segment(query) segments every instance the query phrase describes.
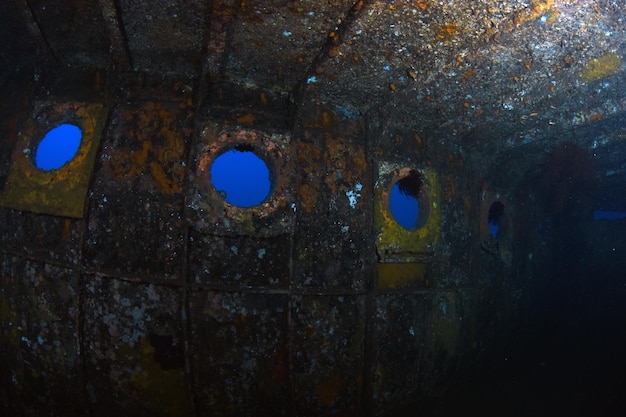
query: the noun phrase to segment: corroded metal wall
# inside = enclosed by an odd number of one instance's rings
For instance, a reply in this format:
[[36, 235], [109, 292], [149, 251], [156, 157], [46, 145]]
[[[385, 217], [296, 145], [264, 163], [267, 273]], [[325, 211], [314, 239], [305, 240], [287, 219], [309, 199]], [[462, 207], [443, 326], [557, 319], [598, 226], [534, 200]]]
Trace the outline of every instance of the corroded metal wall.
[[[6, 415], [319, 416], [413, 416], [453, 383], [481, 368], [485, 359], [525, 330], [540, 290], [531, 286], [549, 273], [539, 225], [547, 209], [540, 193], [571, 192], [571, 183], [536, 190], [547, 154], [575, 128], [606, 121], [606, 134], [590, 131], [572, 138], [585, 153], [607, 138], [623, 138], [623, 131], [610, 126], [610, 116], [624, 113], [621, 65], [622, 8], [611, 0], [598, 7], [579, 1], [476, 1], [468, 12], [464, 1], [440, 2], [337, 1], [317, 2], [137, 1], [59, 2], [56, 9], [34, 0], [3, 2], [0, 36], [14, 41], [3, 44], [0, 55], [12, 68], [0, 77], [0, 411]], [[272, 195], [260, 206], [244, 209], [228, 205], [211, 186], [209, 167], [221, 148], [247, 143], [262, 152], [276, 178]], [[30, 153], [45, 129], [69, 120], [86, 129], [90, 148], [56, 174], [44, 175], [32, 166]], [[428, 217], [416, 232], [400, 228], [388, 211], [391, 184], [411, 168], [423, 174]], [[496, 242], [489, 234], [488, 210], [495, 200], [506, 204], [507, 233]], [[567, 157], [556, 174], [568, 176]], [[569, 100], [574, 91], [583, 99]]]
[[[28, 90], [14, 100], [2, 127], [9, 136], [17, 137], [20, 114], [24, 125], [53, 126], [61, 115], [81, 126], [103, 125], [97, 161], [79, 160], [80, 172], [91, 172], [87, 195], [66, 190], [63, 181], [49, 183], [49, 190], [83, 202], [85, 215], [66, 212], [41, 196], [23, 200], [16, 208], [8, 198], [3, 199], [1, 316], [2, 324], [2, 409], [27, 415], [53, 414], [110, 415], [114, 413], [165, 415], [389, 415], [441, 391], [471, 353], [482, 329], [480, 308], [489, 291], [459, 284], [461, 277], [448, 266], [450, 256], [438, 250], [449, 183], [439, 184], [440, 171], [426, 164], [427, 153], [409, 149], [415, 168], [424, 169], [431, 208], [428, 222], [415, 233], [399, 228], [381, 201], [406, 160], [386, 145], [375, 123], [343, 118], [319, 106], [301, 109], [290, 122], [284, 115], [267, 118], [248, 109], [229, 108], [210, 98], [203, 109], [194, 108], [194, 98], [181, 82], [145, 79], [131, 74], [107, 86], [84, 76], [85, 84], [108, 114], [92, 113], [86, 122], [75, 114], [94, 106], [79, 102], [73, 112], [53, 109], [57, 100], [70, 101], [68, 95], [44, 99], [51, 110], [46, 121], [39, 117], [41, 104]], [[211, 185], [208, 168], [221, 148], [242, 142], [266, 152], [276, 178], [272, 196], [259, 206], [246, 209], [227, 204]], [[3, 196], [28, 191], [24, 183], [10, 181], [17, 171], [29, 179], [36, 168], [15, 162], [23, 155], [18, 146], [6, 161], [9, 180], [3, 186]], [[71, 176], [77, 168], [70, 163], [58, 171]], [[394, 141], [416, 141], [415, 135]]]

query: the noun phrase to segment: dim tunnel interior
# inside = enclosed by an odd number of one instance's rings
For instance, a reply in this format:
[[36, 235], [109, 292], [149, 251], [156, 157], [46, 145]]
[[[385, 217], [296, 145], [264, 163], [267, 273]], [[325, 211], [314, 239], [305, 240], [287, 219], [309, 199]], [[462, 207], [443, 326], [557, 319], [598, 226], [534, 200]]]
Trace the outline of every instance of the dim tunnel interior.
[[155, 0], [51, 1], [21, 0], [0, 3], [0, 244], [0, 415], [28, 417], [49, 416], [257, 417], [520, 416], [626, 416], [626, 192], [626, 28], [626, 6], [614, 0], [336, 1], [327, 2]]
[[[532, 253], [534, 261], [538, 254], [545, 262], [538, 273], [539, 279], [529, 290], [536, 294], [532, 313], [525, 318], [526, 324], [520, 328], [515, 342], [509, 344], [478, 374], [457, 385], [432, 408], [433, 415], [458, 415], [470, 409], [490, 415], [619, 415], [624, 409], [624, 400], [619, 392], [626, 382], [623, 372], [626, 362], [620, 353], [626, 348], [626, 336], [621, 329], [626, 315], [622, 306], [624, 287], [623, 276], [626, 264], [619, 252], [623, 250], [626, 223], [620, 213], [624, 203], [622, 189], [626, 180], [622, 167], [625, 148], [622, 144], [582, 150], [570, 141], [556, 146], [525, 173], [519, 184], [516, 196], [534, 207], [531, 214], [522, 222], [535, 230], [525, 231], [523, 253], [531, 253], [530, 241], [537, 239], [544, 254]], [[489, 207], [489, 222], [503, 214], [505, 207], [499, 200]], [[585, 128], [571, 136], [590, 134]], [[530, 149], [523, 157], [533, 156]], [[610, 213], [598, 216], [598, 211]]]

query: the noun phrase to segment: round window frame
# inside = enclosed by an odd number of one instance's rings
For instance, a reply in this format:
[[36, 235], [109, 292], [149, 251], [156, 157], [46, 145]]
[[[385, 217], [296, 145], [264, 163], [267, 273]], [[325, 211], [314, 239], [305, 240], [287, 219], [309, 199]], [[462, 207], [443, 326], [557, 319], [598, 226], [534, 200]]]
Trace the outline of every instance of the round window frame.
[[[285, 223], [285, 227], [289, 228], [291, 223], [283, 217], [294, 212], [293, 205], [292, 175], [293, 167], [288, 151], [288, 142], [284, 142], [288, 137], [281, 133], [272, 134], [251, 129], [225, 129], [215, 135], [215, 138], [202, 145], [198, 151], [194, 181], [194, 188], [199, 191], [198, 198], [202, 201], [200, 209], [211, 216], [218, 216], [225, 221], [213, 227], [223, 227], [227, 230], [238, 230], [249, 224], [250, 219], [258, 218], [273, 218], [277, 214], [281, 220], [275, 220]], [[261, 151], [257, 155], [263, 158], [274, 177], [270, 195], [259, 205], [251, 207], [239, 207], [226, 202], [213, 186], [210, 174], [210, 168], [215, 158], [225, 151], [242, 144], [250, 145]], [[202, 136], [211, 135], [211, 129], [204, 129]]]
[[[404, 167], [393, 171], [389, 184], [383, 191], [382, 199], [383, 209], [398, 227], [408, 232], [416, 232], [423, 228], [428, 224], [431, 208], [431, 201], [430, 194], [428, 191], [428, 183], [425, 175], [418, 169], [410, 167]], [[423, 182], [418, 197], [417, 195], [418, 209], [418, 214], [415, 225], [415, 228], [409, 229], [400, 224], [395, 217], [391, 209], [391, 205], [390, 198], [393, 187], [401, 180], [409, 175], [411, 171], [416, 171], [420, 176]]]

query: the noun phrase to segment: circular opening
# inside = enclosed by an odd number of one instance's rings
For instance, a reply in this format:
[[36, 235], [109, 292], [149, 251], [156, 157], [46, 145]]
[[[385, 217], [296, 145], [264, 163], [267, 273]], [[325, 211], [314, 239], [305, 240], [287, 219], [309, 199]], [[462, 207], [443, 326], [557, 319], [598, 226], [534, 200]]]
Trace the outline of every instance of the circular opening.
[[422, 198], [422, 188], [424, 183], [423, 176], [415, 170], [409, 170], [408, 174], [396, 181], [391, 190], [389, 197], [389, 206], [392, 214], [397, 223], [407, 230], [416, 230], [425, 223], [424, 215], [420, 216], [420, 201]]
[[216, 157], [211, 167], [211, 174], [212, 184], [220, 195], [230, 204], [241, 207], [252, 207], [260, 204], [267, 198], [271, 190], [270, 171], [266, 162], [255, 153], [253, 147], [249, 145], [240, 145]]
[[505, 207], [503, 203], [499, 201], [496, 201], [491, 204], [488, 215], [488, 223], [491, 236], [494, 238], [498, 237], [498, 236], [501, 231], [502, 219], [504, 215], [504, 209]]
[[74, 125], [68, 124], [63, 124], [52, 129], [46, 134], [37, 147], [35, 157], [35, 164], [37, 168], [47, 171], [57, 169], [61, 167], [74, 158], [79, 148], [82, 137], [82, 132], [80, 128]]

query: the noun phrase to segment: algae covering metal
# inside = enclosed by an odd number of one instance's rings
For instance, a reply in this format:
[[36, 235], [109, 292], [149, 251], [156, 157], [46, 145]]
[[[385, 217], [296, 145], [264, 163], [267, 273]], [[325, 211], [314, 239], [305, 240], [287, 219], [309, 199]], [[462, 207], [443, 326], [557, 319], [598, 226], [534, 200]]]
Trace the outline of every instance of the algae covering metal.
[[[34, 112], [26, 122], [12, 155], [12, 160], [6, 184], [0, 196], [0, 206], [20, 210], [66, 217], [80, 218], [84, 217], [85, 200], [94, 163], [101, 139], [101, 135], [106, 117], [106, 108], [99, 103], [56, 102], [51, 99], [45, 102], [36, 103]], [[35, 150], [39, 142], [49, 130], [64, 123], [70, 123], [78, 126], [82, 132], [82, 138], [79, 149], [73, 159], [58, 169], [47, 171], [37, 168], [34, 163]]]

